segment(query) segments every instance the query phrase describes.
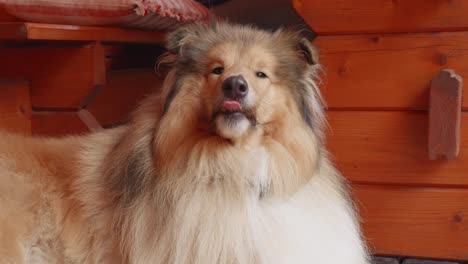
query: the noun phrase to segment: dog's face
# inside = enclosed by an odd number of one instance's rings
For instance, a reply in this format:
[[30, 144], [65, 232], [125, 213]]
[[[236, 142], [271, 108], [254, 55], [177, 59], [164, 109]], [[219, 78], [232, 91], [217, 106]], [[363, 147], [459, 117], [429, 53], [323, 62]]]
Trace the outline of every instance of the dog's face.
[[[314, 112], [322, 110], [313, 103], [318, 104], [315, 90], [311, 87], [312, 79], [318, 65], [316, 50], [308, 41], [291, 32], [278, 31], [274, 33], [244, 27], [221, 24], [213, 26], [194, 25], [180, 29], [170, 35], [167, 46], [172, 55], [171, 58], [174, 83], [167, 93], [166, 107], [165, 111], [169, 111], [173, 100], [179, 96], [190, 97], [193, 104], [177, 104], [177, 107], [186, 106], [195, 107], [194, 111], [200, 114], [202, 122], [208, 123], [210, 128], [223, 138], [231, 140], [239, 139], [260, 128], [267, 130], [282, 125], [283, 120], [300, 117], [303, 124], [313, 128]], [[191, 95], [183, 91], [191, 89]]]
[[208, 64], [205, 90], [202, 97], [206, 114], [212, 118], [217, 132], [220, 136], [230, 139], [242, 137], [248, 130], [256, 127], [258, 123], [263, 124], [271, 121], [275, 103], [278, 107], [280, 101], [278, 80], [275, 71], [277, 63], [272, 53], [260, 45], [244, 46], [228, 42], [218, 45], [208, 52]]

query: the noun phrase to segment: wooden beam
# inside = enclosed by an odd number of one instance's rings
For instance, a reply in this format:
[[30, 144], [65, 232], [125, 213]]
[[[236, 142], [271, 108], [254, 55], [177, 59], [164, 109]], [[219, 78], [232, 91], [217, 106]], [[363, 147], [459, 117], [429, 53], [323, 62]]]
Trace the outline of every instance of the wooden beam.
[[[468, 136], [461, 137], [459, 158], [451, 162], [436, 160], [432, 161], [428, 159], [428, 113], [418, 111], [409, 112], [399, 111], [329, 111], [328, 116], [330, 127], [327, 144], [334, 160], [344, 175], [352, 182], [373, 184], [450, 187], [468, 187]], [[461, 135], [468, 135], [468, 113], [462, 114]]]
[[107, 75], [107, 85], [96, 96], [94, 101], [87, 108], [98, 121], [102, 125], [106, 126], [127, 121], [130, 113], [135, 109], [140, 101], [153, 92], [158, 92], [162, 86], [163, 78], [157, 74], [153, 68], [146, 69], [123, 70], [115, 71], [110, 71]]
[[468, 189], [450, 188], [428, 188], [368, 185], [354, 185], [353, 190], [362, 220], [364, 235], [368, 242], [371, 252], [381, 255], [390, 255], [439, 259], [468, 260], [468, 223], [467, 219], [468, 211], [466, 200], [468, 196]]
[[2, 22], [0, 25], [0, 40], [46, 40], [69, 41], [95, 41], [119, 43], [151, 43], [155, 44], [164, 42], [165, 37], [165, 33], [160, 31], [147, 31], [143, 30], [106, 27], [77, 26], [73, 25], [62, 25], [35, 23], [22, 22]]
[[0, 47], [0, 76], [4, 78], [24, 78], [30, 80], [31, 94], [31, 101], [34, 109], [80, 109], [93, 89], [97, 86], [103, 85], [105, 80], [104, 63], [104, 55], [101, 46], [87, 44], [86, 45], [70, 46], [37, 46], [31, 45], [10, 47], [6, 46]]
[[33, 111], [31, 118], [31, 122], [32, 134], [36, 135], [53, 136], [62, 136], [74, 134], [79, 134], [90, 131], [86, 125], [80, 118], [77, 112], [59, 112], [37, 111]]
[[21, 79], [0, 79], [0, 129], [6, 130], [19, 133], [30, 134], [31, 132], [31, 105], [29, 93], [29, 84], [27, 80]]
[[80, 108], [86, 108], [90, 103], [94, 101], [97, 95], [104, 87], [106, 83], [106, 69], [107, 71], [105, 49], [101, 42], [97, 41], [92, 44], [92, 59], [90, 62], [90, 66], [92, 69], [92, 87], [86, 97], [84, 98]]
[[319, 35], [342, 34], [381, 33], [430, 32], [436, 32], [462, 30], [468, 30], [468, 20], [465, 18], [468, 11], [468, 2], [463, 0], [438, 1], [416, 0], [407, 1], [371, 0], [356, 0], [352, 1], [334, 0], [293, 0], [294, 6], [298, 12], [315, 32]]
[[[442, 70], [446, 68], [453, 68], [462, 78], [468, 78], [468, 49], [468, 32], [459, 32], [457, 33], [441, 33], [374, 35], [336, 36], [318, 37], [314, 42], [320, 49], [321, 59], [324, 69], [321, 88], [330, 109], [402, 110], [427, 110], [429, 103], [429, 90], [431, 79]], [[468, 111], [468, 100], [464, 100], [463, 105], [464, 109]], [[464, 98], [468, 98], [468, 89], [464, 89]]]
[[80, 109], [77, 114], [80, 119], [86, 126], [90, 132], [96, 132], [102, 130], [103, 128], [101, 125], [88, 110], [84, 109]]

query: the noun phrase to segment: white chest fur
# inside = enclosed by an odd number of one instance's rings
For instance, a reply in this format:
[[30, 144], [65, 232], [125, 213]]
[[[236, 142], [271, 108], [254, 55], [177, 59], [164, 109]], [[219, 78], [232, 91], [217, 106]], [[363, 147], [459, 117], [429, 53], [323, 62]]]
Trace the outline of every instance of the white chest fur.
[[[333, 169], [327, 166], [311, 178], [310, 182], [293, 195], [286, 198], [259, 197], [259, 193], [268, 186], [268, 156], [266, 151], [261, 150], [252, 154], [250, 158], [243, 158], [247, 163], [219, 168], [212, 167], [208, 164], [202, 164], [203, 170], [192, 169], [192, 174], [186, 177], [198, 179], [179, 193], [169, 213], [161, 219], [165, 223], [156, 223], [159, 234], [136, 242], [149, 247], [134, 248], [131, 257], [135, 263], [269, 263], [363, 264], [367, 264], [365, 249], [361, 241], [359, 231], [354, 219], [354, 213], [341, 192], [341, 186]], [[241, 175], [232, 175], [233, 170]], [[213, 181], [204, 179], [215, 177]], [[135, 230], [137, 234], [144, 230]]]

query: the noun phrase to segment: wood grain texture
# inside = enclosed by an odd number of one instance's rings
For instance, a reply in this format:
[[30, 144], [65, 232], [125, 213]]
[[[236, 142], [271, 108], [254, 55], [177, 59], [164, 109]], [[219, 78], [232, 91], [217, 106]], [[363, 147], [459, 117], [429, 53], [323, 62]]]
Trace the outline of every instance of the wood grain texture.
[[[430, 83], [432, 78], [442, 70], [446, 68], [452, 68], [463, 78], [468, 77], [468, 36], [468, 31], [458, 33], [374, 35], [320, 37], [313, 42], [320, 47], [321, 61], [324, 66], [323, 83], [321, 87], [330, 108], [337, 109], [428, 109]], [[468, 110], [468, 101], [464, 100], [464, 108]], [[464, 95], [468, 98], [468, 89], [464, 89]]]
[[458, 155], [460, 147], [460, 133], [461, 111], [462, 87], [462, 78], [452, 70], [444, 70], [434, 77], [431, 83], [430, 94], [429, 121], [429, 137], [428, 148], [429, 156], [430, 160], [441, 159], [455, 160]]
[[371, 111], [329, 111], [328, 116], [331, 128], [328, 137], [328, 146], [339, 168], [345, 176], [353, 182], [406, 185], [441, 186], [463, 186], [468, 187], [468, 136], [468, 114], [462, 115], [460, 154], [456, 161], [429, 161], [427, 148], [428, 136], [428, 116], [426, 112]]
[[163, 79], [155, 73], [154, 69], [150, 68], [151, 69], [141, 69], [127, 70], [111, 71], [107, 76], [107, 83], [104, 89], [97, 95], [95, 100], [90, 105], [88, 109], [101, 125], [107, 126], [110, 125], [123, 122], [127, 120], [130, 112], [134, 110], [140, 101], [146, 96], [152, 92], [158, 91], [162, 84]]
[[353, 185], [354, 194], [360, 208], [360, 213], [363, 219], [363, 231], [373, 253], [385, 255], [393, 255], [442, 259], [468, 260], [468, 210], [468, 204], [465, 200], [468, 196], [468, 189], [395, 187], [364, 185]]
[[31, 117], [31, 124], [32, 134], [36, 135], [53, 136], [62, 136], [74, 134], [81, 134], [89, 131], [86, 125], [80, 119], [77, 112], [48, 112], [42, 111], [40, 112], [34, 111]]
[[19, 21], [19, 19], [9, 14], [4, 8], [5, 7], [0, 6], [0, 22], [10, 22]]
[[463, 0], [452, 0], [448, 1], [430, 0], [414, 0], [410, 1], [388, 0], [356, 0], [352, 1], [334, 0], [293, 0], [295, 8], [313, 30], [320, 35], [329, 34], [349, 34], [364, 33], [397, 32], [445, 31], [464, 30], [468, 29], [468, 19], [466, 15], [468, 11], [468, 2]]
[[25, 78], [30, 81], [32, 106], [36, 109], [46, 108], [75, 109], [80, 108], [85, 98], [93, 88], [95, 83], [94, 66], [94, 46], [90, 45], [86, 46], [55, 46], [28, 45], [15, 47], [5, 46], [0, 47], [0, 77], [5, 78]]
[[102, 87], [105, 85], [106, 81], [106, 51], [104, 47], [101, 42], [97, 41], [92, 44], [93, 52], [93, 59], [92, 63], [93, 73], [93, 86], [96, 87]]
[[62, 25], [35, 23], [23, 22], [12, 22], [10, 23], [4, 22], [0, 24], [0, 39], [5, 40], [49, 40], [72, 41], [97, 41], [115, 43], [163, 43], [166, 33], [157, 31], [147, 31], [141, 30], [106, 27], [74, 26], [76, 25]]
[[0, 129], [8, 130], [8, 131], [26, 134], [31, 134], [31, 106], [29, 92], [29, 85], [27, 81], [19, 79], [15, 80], [10, 80], [0, 79]]

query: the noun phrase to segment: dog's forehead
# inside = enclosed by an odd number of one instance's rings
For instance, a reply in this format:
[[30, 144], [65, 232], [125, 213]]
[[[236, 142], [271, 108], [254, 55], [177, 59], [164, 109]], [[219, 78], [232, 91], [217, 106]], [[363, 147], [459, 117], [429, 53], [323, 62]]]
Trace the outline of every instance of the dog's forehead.
[[259, 67], [269, 67], [273, 68], [277, 63], [277, 61], [274, 55], [274, 51], [269, 46], [262, 43], [241, 43], [234, 41], [228, 41], [213, 46], [208, 52], [208, 56], [211, 61], [223, 63], [228, 64], [242, 64], [250, 66]]

